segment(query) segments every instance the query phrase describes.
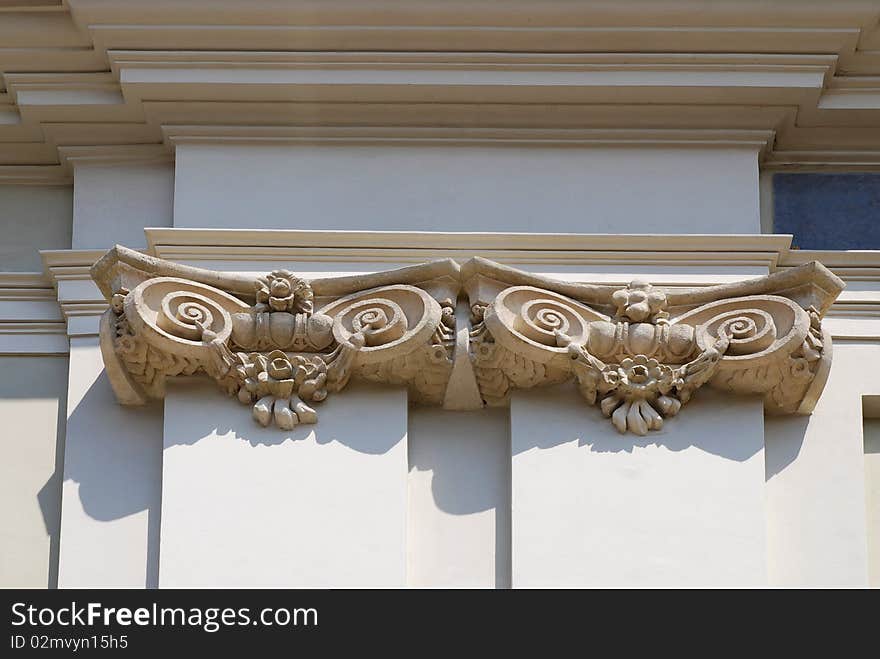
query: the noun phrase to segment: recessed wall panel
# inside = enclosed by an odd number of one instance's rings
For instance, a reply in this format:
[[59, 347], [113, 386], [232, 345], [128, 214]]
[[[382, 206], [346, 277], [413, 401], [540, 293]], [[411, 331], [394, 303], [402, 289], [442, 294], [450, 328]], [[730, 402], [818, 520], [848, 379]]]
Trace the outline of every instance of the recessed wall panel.
[[58, 587], [120, 587], [133, 588], [156, 587], [157, 581], [159, 514], [161, 484], [162, 406], [156, 403], [141, 407], [123, 407], [116, 400], [104, 368], [97, 337], [72, 337], [70, 353], [59, 569]]
[[760, 233], [757, 158], [754, 150], [735, 148], [629, 148], [510, 146], [274, 145], [180, 144], [176, 151], [174, 227], [254, 228], [336, 230], [411, 230], [618, 233]]
[[0, 588], [43, 588], [56, 586], [61, 500], [61, 471], [63, 467], [63, 449], [67, 372], [67, 358], [59, 356], [0, 356]]
[[493, 408], [470, 412], [461, 412], [425, 407], [412, 407], [409, 414], [409, 501], [407, 529], [408, 585], [420, 587], [510, 587], [510, 453], [509, 414], [507, 409]]
[[833, 360], [827, 384], [811, 416], [768, 416], [766, 420], [766, 448], [767, 462], [766, 483], [768, 514], [768, 566], [771, 585], [789, 587], [855, 587], [867, 585], [867, 538], [865, 504], [865, 458], [862, 434], [862, 394], [873, 391], [875, 379], [869, 366], [880, 357], [880, 347], [868, 344], [849, 344], [839, 341], [833, 347]]
[[766, 584], [766, 521], [764, 501], [763, 409], [761, 401], [700, 390], [676, 418], [666, 421], [663, 428], [644, 437], [619, 434], [597, 409], [588, 407], [570, 387], [515, 393], [511, 409], [512, 466], [512, 546], [514, 587], [599, 587], [760, 586]]
[[316, 425], [300, 425], [292, 431], [260, 427], [251, 417], [250, 408], [223, 394], [212, 381], [187, 379], [170, 385], [165, 401], [160, 569], [159, 587], [385, 587], [406, 585], [405, 555], [407, 491], [407, 397], [404, 389], [349, 387], [316, 406], [320, 418]]

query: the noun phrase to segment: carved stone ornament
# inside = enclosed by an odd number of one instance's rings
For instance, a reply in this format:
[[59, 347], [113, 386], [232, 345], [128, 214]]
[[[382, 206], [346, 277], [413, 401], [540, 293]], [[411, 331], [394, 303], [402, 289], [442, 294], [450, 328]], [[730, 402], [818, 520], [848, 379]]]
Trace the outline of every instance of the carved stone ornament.
[[[121, 404], [142, 404], [152, 398], [163, 398], [166, 377], [201, 374], [211, 377], [229, 394], [250, 407], [257, 422], [286, 429], [318, 421], [314, 406], [353, 379], [407, 386], [413, 402], [461, 410], [506, 404], [512, 390], [574, 381], [587, 404], [597, 405], [618, 431], [642, 435], [661, 428], [705, 385], [733, 393], [762, 395], [768, 412], [810, 414], [823, 388], [830, 368], [831, 341], [820, 320], [843, 288], [843, 283], [820, 264], [812, 263], [757, 279], [700, 288], [659, 288], [637, 280], [625, 287], [568, 283], [530, 274], [476, 257], [461, 266], [449, 259], [374, 274], [306, 280], [282, 269], [258, 278], [180, 265], [117, 246], [92, 267], [92, 276], [111, 304], [101, 323], [101, 345], [106, 371]], [[470, 325], [456, 328], [456, 302], [466, 296], [470, 310]]]

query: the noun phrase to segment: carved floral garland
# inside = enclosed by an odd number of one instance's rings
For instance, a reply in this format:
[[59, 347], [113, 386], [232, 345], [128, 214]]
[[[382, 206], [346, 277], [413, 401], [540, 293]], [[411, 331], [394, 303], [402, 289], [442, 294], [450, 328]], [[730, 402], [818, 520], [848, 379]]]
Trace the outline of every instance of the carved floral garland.
[[[181, 267], [127, 252], [136, 267], [118, 265], [119, 251], [95, 267], [96, 279], [103, 282], [114, 267], [135, 281], [130, 290], [116, 281], [102, 328], [102, 350], [110, 379], [121, 403], [135, 404], [163, 396], [166, 377], [205, 373], [251, 409], [257, 422], [287, 430], [318, 421], [313, 405], [345, 387], [351, 378], [408, 386], [412, 399], [434, 405], [444, 404], [455, 358], [475, 377], [481, 404], [505, 405], [511, 391], [574, 380], [587, 404], [597, 405], [618, 431], [641, 435], [664, 428], [664, 419], [675, 416], [703, 384], [738, 393], [762, 393], [770, 410], [807, 413], [821, 390], [830, 363], [830, 341], [822, 329], [820, 311], [782, 295], [704, 296], [705, 304], [681, 295], [673, 315], [668, 293], [638, 280], [623, 288], [585, 290], [604, 302], [589, 305], [553, 290], [491, 281], [497, 293], [490, 300], [473, 303], [464, 354], [457, 346], [453, 297], [434, 298], [425, 287], [405, 283], [378, 286], [332, 297], [316, 310], [312, 284], [288, 271], [279, 269], [253, 281], [249, 304], [235, 279], [236, 295], [196, 280], [161, 275], [162, 271], [178, 272]], [[834, 277], [825, 271], [803, 272], [789, 278], [804, 289], [814, 276]], [[218, 274], [193, 269], [202, 280], [216, 280]], [[762, 290], [769, 287], [759, 282], [741, 290]]]
[[[275, 271], [255, 282], [256, 303], [251, 307], [217, 290], [213, 299], [205, 293], [208, 286], [164, 277], [147, 280], [131, 292], [121, 288], [112, 298], [112, 352], [119, 358], [133, 385], [147, 397], [163, 397], [165, 377], [204, 373], [215, 379], [227, 392], [252, 407], [254, 417], [263, 427], [272, 423], [287, 431], [300, 423], [316, 423], [318, 414], [308, 403], [319, 402], [344, 387], [355, 372], [370, 380], [376, 373], [371, 358], [389, 351], [388, 357], [413, 373], [400, 383], [410, 385], [415, 397], [437, 398], [437, 380], [445, 382], [450, 363], [444, 339], [448, 333], [449, 314], [421, 290], [405, 286], [385, 287], [332, 302], [334, 317], [312, 310], [313, 292], [307, 283], [286, 271]], [[410, 309], [417, 300], [424, 308], [414, 324], [399, 302], [405, 299]]]

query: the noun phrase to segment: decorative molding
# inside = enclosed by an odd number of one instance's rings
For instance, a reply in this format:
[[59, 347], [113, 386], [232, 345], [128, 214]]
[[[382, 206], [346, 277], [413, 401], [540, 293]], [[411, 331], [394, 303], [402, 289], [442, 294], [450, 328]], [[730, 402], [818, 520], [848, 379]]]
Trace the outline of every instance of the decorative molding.
[[[831, 338], [820, 322], [845, 284], [819, 263], [809, 263], [757, 279], [691, 289], [655, 287], [639, 280], [624, 286], [572, 283], [534, 275], [478, 257], [459, 265], [450, 258], [373, 274], [305, 279], [283, 269], [260, 276], [209, 270], [175, 263], [116, 246], [90, 268], [93, 279], [111, 306], [101, 319], [101, 347], [107, 373], [121, 404], [142, 404], [151, 398], [163, 398], [166, 377], [203, 374], [215, 379], [222, 389], [250, 406], [257, 422], [289, 429], [299, 423], [316, 423], [315, 403], [344, 388], [351, 379], [406, 386], [414, 402], [460, 409], [506, 404], [511, 391], [574, 380], [586, 402], [599, 407], [619, 431], [641, 434], [660, 429], [704, 384], [732, 393], [761, 395], [769, 412], [810, 414], [830, 370]], [[471, 368], [478, 389], [472, 400], [445, 392], [453, 372]], [[466, 294], [472, 317], [466, 334], [458, 331], [455, 309], [461, 293]]]
[[59, 165], [40, 165], [36, 164], [20, 165], [6, 165], [0, 164], [0, 184], [13, 185], [71, 185], [73, 181], [71, 174], [63, 167]]
[[50, 281], [41, 273], [21, 272], [0, 273], [0, 354], [39, 355], [68, 353], [69, 347], [64, 320]]
[[171, 152], [161, 145], [151, 144], [131, 144], [127, 145], [72, 146], [58, 147], [59, 158], [64, 166], [75, 168], [79, 164], [110, 166], [121, 164], [163, 164], [172, 162], [173, 158]]
[[[260, 271], [287, 262], [325, 262], [416, 263], [439, 258], [468, 259], [474, 252], [503, 263], [585, 268], [596, 267], [598, 271], [625, 268], [629, 271], [674, 270], [679, 272], [667, 274], [662, 282], [652, 275], [656, 283], [699, 285], [705, 277], [687, 275], [702, 269], [713, 272], [712, 283], [718, 282], [721, 269], [728, 269], [728, 273], [720, 276], [740, 279], [744, 276], [762, 274], [773, 269], [790, 247], [791, 235], [722, 235], [594, 234], [479, 232], [264, 230], [166, 228], [146, 228], [145, 232], [150, 253], [169, 260], [193, 262], [234, 262], [244, 269]], [[608, 272], [608, 283], [625, 283], [628, 279]]]
[[[694, 13], [673, 2], [532, 2], [475, 0], [466, 4], [428, 0], [384, 4], [382, 13], [363, 9], [362, 3], [255, 0], [215, 4], [136, 0], [115, 3], [75, 0], [47, 7], [41, 2], [2, 5], [0, 64], [0, 165], [58, 165], [57, 146], [161, 144], [164, 131], [195, 124], [300, 128], [317, 125], [355, 131], [374, 124], [360, 140], [410, 140], [411, 131], [430, 126], [465, 132], [592, 127], [600, 130], [634, 132], [645, 129], [752, 130], [775, 135], [762, 150], [772, 167], [877, 167], [880, 139], [876, 118], [880, 103], [875, 80], [880, 67], [878, 13], [874, 0], [799, 3], [795, 11], [783, 0], [749, 3], [721, 0]], [[304, 139], [342, 139], [329, 129]], [[697, 137], [681, 143], [699, 147], [703, 142]]]
[[99, 317], [107, 308], [107, 302], [90, 276], [90, 267], [106, 252], [103, 250], [41, 250], [40, 254], [42, 259], [46, 276], [54, 285], [58, 303], [67, 325], [68, 336], [96, 336], [99, 331]]
[[875, 250], [857, 251], [805, 250], [793, 250], [780, 258], [779, 270], [783, 271], [818, 259], [832, 272], [846, 283], [847, 287], [829, 311], [824, 323], [826, 327], [836, 341], [880, 342], [880, 251]]
[[557, 250], [617, 253], [735, 252], [758, 253], [780, 253], [788, 250], [793, 236], [786, 234], [621, 234], [514, 232], [387, 231], [369, 231], [293, 229], [162, 228], [145, 228], [148, 246], [152, 251], [173, 247], [228, 247], [236, 250], [247, 247], [261, 248], [268, 254], [273, 250], [297, 247], [378, 248], [423, 249], [427, 237], [434, 248], [455, 250]]
[[269, 144], [370, 144], [520, 146], [557, 146], [705, 148], [742, 148], [757, 152], [761, 159], [773, 142], [776, 134], [771, 130], [742, 130], [695, 128], [688, 129], [594, 128], [571, 128], [469, 127], [455, 128], [410, 126], [304, 127], [271, 126], [166, 125], [162, 129], [165, 140], [173, 145], [198, 143]]
[[[832, 251], [790, 250], [791, 235], [641, 235], [476, 233], [430, 232], [430, 248], [424, 248], [427, 234], [420, 232], [368, 232], [354, 231], [146, 228], [147, 253], [169, 260], [211, 264], [216, 267], [257, 273], [298, 263], [301, 270], [310, 263], [333, 263], [335, 272], [345, 271], [348, 262], [379, 269], [383, 263], [420, 263], [430, 259], [451, 258], [463, 261], [476, 252], [501, 263], [524, 266], [541, 271], [570, 272], [572, 281], [588, 276], [591, 281], [622, 286], [635, 277], [647, 278], [655, 284], [671, 287], [701, 287], [771, 272], [780, 272], [817, 260], [848, 284], [823, 320], [835, 340], [880, 341], [880, 315], [872, 312], [880, 306], [880, 251]], [[54, 286], [71, 335], [98, 335], [98, 317], [107, 309], [107, 301], [90, 277], [90, 268], [105, 252], [101, 250], [43, 250], [46, 286]]]

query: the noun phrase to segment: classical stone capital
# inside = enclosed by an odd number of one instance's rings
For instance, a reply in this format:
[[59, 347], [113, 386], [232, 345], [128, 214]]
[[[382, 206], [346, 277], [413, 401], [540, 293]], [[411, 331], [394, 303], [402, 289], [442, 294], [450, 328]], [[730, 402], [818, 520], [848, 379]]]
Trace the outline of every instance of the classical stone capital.
[[644, 282], [632, 282], [626, 288], [561, 282], [532, 275], [476, 258], [462, 267], [462, 282], [471, 299], [474, 318], [472, 349], [477, 379], [486, 404], [504, 405], [511, 391], [574, 379], [587, 403], [598, 405], [619, 431], [641, 434], [662, 428], [664, 419], [676, 415], [703, 384], [734, 393], [762, 395], [768, 412], [810, 414], [831, 369], [831, 341], [820, 320], [844, 286], [839, 279], [818, 263], [739, 283], [691, 289], [659, 290]]
[[94, 279], [111, 304], [101, 325], [101, 348], [107, 372], [118, 400], [124, 404], [142, 404], [152, 398], [163, 398], [167, 377], [202, 374], [213, 378], [226, 392], [251, 406], [257, 422], [289, 429], [300, 423], [315, 423], [318, 417], [312, 406], [345, 387], [351, 378], [407, 386], [414, 401], [440, 405], [452, 367], [453, 317], [449, 312], [459, 288], [458, 265], [448, 260], [371, 275], [307, 280], [283, 269], [256, 278], [189, 267], [154, 258], [120, 246], [109, 251], [92, 269]]
[[[250, 407], [257, 422], [286, 429], [318, 420], [313, 406], [354, 379], [406, 386], [414, 402], [458, 408], [505, 405], [512, 390], [574, 381], [587, 404], [598, 406], [619, 431], [640, 434], [659, 429], [705, 385], [737, 394], [759, 394], [770, 412], [809, 414], [821, 392], [830, 369], [831, 339], [821, 326], [822, 317], [844, 286], [841, 281], [817, 262], [740, 283], [698, 288], [662, 288], [637, 280], [624, 287], [567, 283], [530, 274], [475, 257], [461, 266], [448, 259], [374, 274], [307, 280], [283, 269], [256, 277], [179, 265], [116, 246], [95, 265], [91, 274], [111, 305], [101, 325], [101, 346], [108, 375], [121, 404], [138, 404], [163, 396], [166, 377], [202, 374], [213, 378], [225, 391]], [[448, 394], [449, 381], [469, 377], [474, 383], [472, 401]], [[456, 328], [455, 306], [461, 295], [467, 296], [471, 313], [469, 326]]]

